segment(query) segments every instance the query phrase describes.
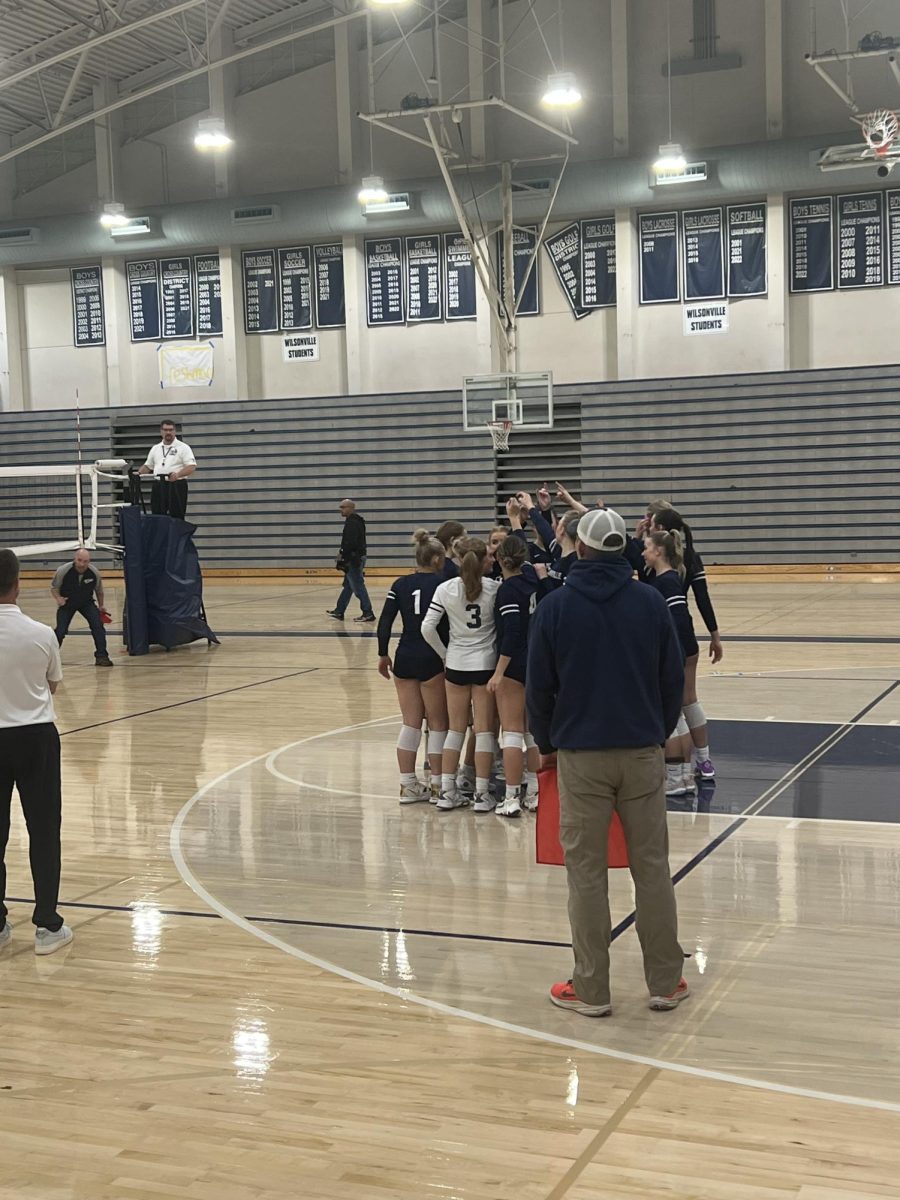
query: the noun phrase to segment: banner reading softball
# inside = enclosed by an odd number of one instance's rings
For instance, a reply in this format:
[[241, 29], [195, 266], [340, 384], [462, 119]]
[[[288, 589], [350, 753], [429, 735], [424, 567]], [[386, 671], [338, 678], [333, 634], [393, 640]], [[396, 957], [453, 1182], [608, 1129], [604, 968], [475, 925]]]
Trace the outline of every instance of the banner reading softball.
[[160, 383], [161, 389], [184, 387], [212, 386], [214, 369], [214, 344], [209, 342], [200, 344], [165, 344], [158, 348]]

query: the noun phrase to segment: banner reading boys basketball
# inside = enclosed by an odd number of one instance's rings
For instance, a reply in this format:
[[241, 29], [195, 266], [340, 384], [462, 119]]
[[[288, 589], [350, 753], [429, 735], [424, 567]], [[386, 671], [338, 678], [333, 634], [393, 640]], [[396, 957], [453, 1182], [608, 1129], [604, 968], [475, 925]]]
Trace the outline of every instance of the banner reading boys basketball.
[[789, 208], [790, 256], [790, 293], [833, 290], [834, 281], [833, 204], [830, 196], [790, 200]]
[[307, 329], [312, 328], [312, 273], [310, 247], [294, 247], [278, 249], [279, 277], [280, 281], [279, 294], [280, 326], [282, 330]]
[[614, 216], [596, 219], [584, 219], [580, 224], [581, 258], [581, 303], [584, 308], [591, 309], [614, 306], [616, 302], [616, 233]]
[[219, 254], [210, 254], [194, 256], [194, 270], [196, 282], [197, 331], [198, 337], [221, 336], [223, 331], [222, 316], [221, 283]]
[[722, 207], [715, 207], [682, 212], [682, 232], [683, 242], [682, 257], [684, 265], [684, 301], [699, 299], [722, 299], [725, 295], [723, 216]]
[[316, 324], [319, 329], [343, 327], [346, 323], [345, 310], [345, 292], [342, 243], [334, 243], [314, 246], [313, 255], [315, 270], [315, 295]]
[[462, 233], [444, 233], [444, 260], [446, 320], [473, 319], [476, 315], [476, 274], [470, 248]]
[[838, 233], [839, 251], [838, 288], [880, 287], [884, 284], [883, 196], [880, 190], [853, 195], [838, 196]]
[[589, 310], [581, 304], [581, 241], [579, 224], [575, 222], [545, 240], [544, 244], [564, 294], [577, 321], [587, 315]]
[[729, 267], [728, 274], [728, 295], [732, 297], [766, 295], [767, 291], [767, 206], [764, 201], [756, 204], [730, 205], [727, 210], [728, 244]]
[[367, 323], [370, 327], [405, 323], [403, 298], [403, 263], [402, 238], [382, 238], [365, 241], [366, 290], [367, 304]]
[[75, 347], [100, 346], [105, 345], [105, 333], [102, 280], [102, 268], [98, 265], [85, 267], [73, 268], [70, 272], [73, 306], [73, 320], [74, 342]]
[[245, 332], [249, 334], [272, 332], [278, 330], [276, 257], [274, 250], [252, 250], [242, 252], [242, 265], [245, 323]]
[[[540, 299], [539, 274], [535, 252], [537, 241], [537, 226], [531, 226], [523, 228], [513, 228], [513, 290], [517, 316], [539, 315], [541, 310]], [[501, 296], [504, 289], [504, 254], [503, 235], [501, 231], [497, 236], [498, 275], [500, 282]]]
[[405, 243], [406, 257], [407, 319], [411, 322], [440, 321], [442, 316], [441, 257], [441, 234], [406, 236]]
[[167, 338], [192, 337], [194, 333], [193, 304], [191, 277], [191, 261], [189, 257], [160, 260], [162, 312], [162, 337]]
[[640, 214], [638, 219], [639, 251], [640, 303], [645, 304], [672, 302], [679, 300], [678, 257], [678, 218], [676, 212]]

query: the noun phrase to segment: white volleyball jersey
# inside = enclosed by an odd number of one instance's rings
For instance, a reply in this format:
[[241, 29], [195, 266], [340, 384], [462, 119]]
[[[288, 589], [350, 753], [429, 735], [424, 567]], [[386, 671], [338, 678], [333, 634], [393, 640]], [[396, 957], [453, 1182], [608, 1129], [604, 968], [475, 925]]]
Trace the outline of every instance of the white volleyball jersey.
[[[454, 578], [441, 583], [436, 590], [422, 624], [422, 635], [428, 643], [445, 661], [446, 668], [462, 671], [485, 671], [494, 669], [497, 659], [494, 611], [496, 594], [501, 582], [483, 577], [481, 594], [475, 602], [467, 600], [463, 578]], [[445, 649], [436, 629], [445, 613], [449, 622], [449, 644]]]

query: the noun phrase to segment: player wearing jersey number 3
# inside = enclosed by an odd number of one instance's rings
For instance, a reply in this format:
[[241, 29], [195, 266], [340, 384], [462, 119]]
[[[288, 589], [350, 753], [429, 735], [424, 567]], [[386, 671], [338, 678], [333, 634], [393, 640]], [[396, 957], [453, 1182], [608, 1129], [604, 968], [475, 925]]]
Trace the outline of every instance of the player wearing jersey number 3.
[[[495, 709], [493, 698], [486, 686], [493, 674], [497, 658], [494, 617], [494, 606], [499, 583], [486, 577], [493, 566], [485, 541], [467, 536], [458, 540], [455, 547], [460, 558], [460, 576], [439, 584], [422, 624], [422, 636], [444, 662], [449, 719], [449, 729], [443, 745], [441, 794], [437, 802], [438, 809], [447, 810], [465, 806], [469, 801], [457, 790], [456, 771], [468, 724], [470, 701], [474, 715], [476, 787], [473, 809], [477, 812], [491, 812], [495, 804], [489, 792], [490, 771], [493, 758]], [[438, 631], [438, 625], [446, 614], [449, 624], [449, 643], [445, 648]]]

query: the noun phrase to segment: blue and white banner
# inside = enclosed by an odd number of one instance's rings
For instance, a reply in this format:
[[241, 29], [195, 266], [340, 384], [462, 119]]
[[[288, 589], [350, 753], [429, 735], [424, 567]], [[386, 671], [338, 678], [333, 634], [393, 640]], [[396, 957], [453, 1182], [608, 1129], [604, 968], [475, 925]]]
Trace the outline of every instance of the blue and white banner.
[[160, 295], [158, 263], [155, 259], [126, 263], [126, 276], [128, 292], [131, 338], [132, 342], [149, 341], [159, 341], [161, 328], [160, 314]]
[[894, 285], [900, 284], [900, 191], [894, 190], [886, 192], [886, 200], [887, 208], [886, 212], [887, 228], [886, 238], [888, 258], [887, 283]]
[[678, 216], [676, 212], [640, 214], [638, 215], [640, 304], [648, 304], [671, 302], [679, 300], [678, 252]]
[[278, 249], [279, 277], [280, 281], [279, 296], [280, 328], [284, 330], [307, 329], [312, 328], [312, 275], [311, 254], [309, 246]]
[[444, 262], [446, 294], [446, 320], [474, 319], [476, 315], [476, 273], [470, 248], [461, 232], [444, 234]]
[[728, 293], [730, 297], [767, 295], [767, 206], [765, 202], [727, 206], [728, 254]]
[[682, 235], [683, 239], [682, 258], [684, 266], [684, 298], [686, 302], [701, 299], [723, 299], [725, 294], [724, 244], [723, 211], [721, 207], [682, 211]]
[[242, 268], [245, 326], [245, 333], [250, 334], [273, 332], [278, 329], [276, 256], [274, 250], [251, 250], [242, 252]]
[[194, 337], [194, 324], [191, 267], [190, 257], [181, 257], [160, 260], [162, 310], [162, 338], [167, 339]]
[[616, 302], [616, 237], [615, 218], [611, 216], [597, 219], [586, 219], [581, 221], [581, 303], [586, 310], [614, 306]]
[[367, 322], [370, 327], [400, 324], [404, 323], [405, 318], [403, 298], [403, 255], [402, 238], [367, 239], [364, 246], [366, 278]]
[[[513, 228], [513, 280], [514, 300], [517, 316], [539, 315], [541, 311], [539, 277], [537, 258], [534, 253], [537, 242], [537, 226]], [[505, 286], [503, 233], [497, 233], [498, 276], [502, 296]]]
[[790, 292], [794, 293], [832, 290], [834, 286], [833, 204], [830, 195], [816, 198], [793, 199], [789, 202]]
[[196, 297], [197, 331], [198, 337], [221, 336], [223, 331], [220, 265], [219, 254], [210, 254], [194, 256], [194, 269], [196, 284]]
[[73, 309], [73, 331], [75, 347], [101, 346], [105, 345], [105, 332], [102, 275], [102, 268], [98, 265], [70, 269]]
[[581, 304], [582, 287], [581, 270], [582, 261], [580, 228], [579, 223], [575, 222], [545, 239], [544, 245], [571, 310], [577, 321], [587, 315], [589, 310]]
[[431, 234], [405, 237], [407, 296], [407, 321], [412, 322], [440, 321], [442, 317], [441, 234]]
[[316, 324], [319, 329], [344, 327], [346, 323], [345, 308], [345, 291], [342, 244], [338, 243], [313, 246], [316, 291], [315, 296]]
[[837, 284], [840, 289], [878, 287], [884, 285], [884, 200], [882, 191], [871, 191], [863, 193], [839, 196], [837, 200], [838, 251], [839, 259]]

